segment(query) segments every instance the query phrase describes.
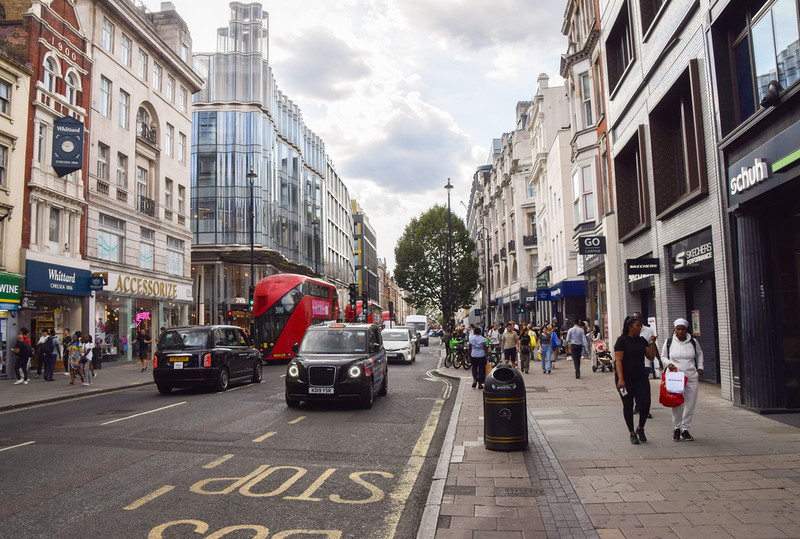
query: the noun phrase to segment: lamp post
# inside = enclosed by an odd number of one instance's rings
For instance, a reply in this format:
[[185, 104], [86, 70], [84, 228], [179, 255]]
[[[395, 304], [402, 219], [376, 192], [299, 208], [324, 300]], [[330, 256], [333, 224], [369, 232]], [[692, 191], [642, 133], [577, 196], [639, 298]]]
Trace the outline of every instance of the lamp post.
[[251, 283], [249, 293], [249, 301], [251, 305], [253, 300], [255, 287], [254, 256], [254, 222], [255, 218], [254, 205], [254, 183], [257, 176], [253, 169], [253, 165], [250, 166], [250, 171], [247, 175], [247, 179], [249, 180], [250, 194], [249, 206], [250, 212], [250, 271]]
[[450, 198], [453, 187], [448, 177], [447, 184], [443, 187], [447, 190], [448, 204], [448, 216], [447, 231], [448, 235], [447, 242], [447, 271], [446, 280], [446, 315], [448, 324], [452, 315], [452, 254], [451, 239], [452, 235], [451, 224], [451, 211]]
[[314, 258], [315, 272], [316, 276], [319, 276], [318, 265], [318, 235], [320, 222], [319, 219], [315, 216], [312, 221], [312, 226], [314, 230]]

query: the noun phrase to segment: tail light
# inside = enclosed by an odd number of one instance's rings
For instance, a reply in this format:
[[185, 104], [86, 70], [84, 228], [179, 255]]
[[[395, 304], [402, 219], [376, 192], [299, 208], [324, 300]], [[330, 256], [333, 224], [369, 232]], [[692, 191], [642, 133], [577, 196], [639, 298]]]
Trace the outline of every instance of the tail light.
[[203, 357], [203, 367], [211, 367], [211, 353], [209, 353], [204, 356]]
[[154, 355], [153, 358], [153, 367], [154, 369], [157, 368], [158, 364], [158, 359], [156, 355]]

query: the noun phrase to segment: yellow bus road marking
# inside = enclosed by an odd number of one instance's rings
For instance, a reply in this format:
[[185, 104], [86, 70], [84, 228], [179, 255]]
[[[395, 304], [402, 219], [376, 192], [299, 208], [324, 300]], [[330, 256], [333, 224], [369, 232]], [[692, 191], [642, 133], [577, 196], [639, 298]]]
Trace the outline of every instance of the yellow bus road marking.
[[126, 420], [149, 414], [174, 407], [182, 405], [187, 403], [187, 401], [180, 402], [170, 405], [156, 409], [113, 420], [102, 423], [101, 422], [101, 426], [107, 425]]
[[211, 469], [225, 462], [234, 456], [233, 454], [227, 454], [217, 460], [203, 466], [203, 468], [207, 469]]
[[263, 441], [276, 434], [278, 433], [276, 432], [269, 432], [265, 434], [252, 440], [253, 442], [258, 443]]
[[126, 510], [133, 510], [137, 509], [147, 503], [162, 495], [167, 493], [176, 487], [169, 485], [165, 485], [159, 489], [137, 500], [133, 503], [129, 505], [124, 508]]
[[0, 452], [6, 451], [12, 449], [21, 447], [36, 443], [34, 442], [36, 441], [31, 441], [20, 444], [3, 448], [0, 448]]
[[395, 537], [398, 524], [407, 500], [411, 493], [425, 460], [444, 406], [445, 400], [440, 398], [434, 405], [428, 417], [425, 425], [413, 449], [412, 454], [399, 476], [396, 488], [388, 495], [389, 508], [381, 530], [374, 536], [384, 539], [390, 539]]
[[292, 421], [291, 421], [287, 424], [296, 424], [305, 419], [306, 419], [307, 416], [301, 416], [296, 419]]

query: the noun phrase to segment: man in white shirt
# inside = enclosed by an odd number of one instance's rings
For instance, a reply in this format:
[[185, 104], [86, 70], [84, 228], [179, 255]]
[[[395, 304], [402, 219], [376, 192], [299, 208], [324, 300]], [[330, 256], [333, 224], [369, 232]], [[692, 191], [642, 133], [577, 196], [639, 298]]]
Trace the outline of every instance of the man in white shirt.
[[[640, 336], [645, 338], [649, 343], [651, 338], [656, 335], [654, 329], [646, 325], [646, 321], [640, 312], [635, 312], [632, 317], [639, 320], [642, 322], [642, 328], [640, 334]], [[656, 377], [655, 360], [651, 361], [645, 357], [644, 361], [645, 363], [645, 367], [651, 370], [654, 380]], [[658, 366], [659, 370], [663, 370], [660, 353], [659, 352], [658, 347], [656, 347], [656, 357], [658, 361]]]

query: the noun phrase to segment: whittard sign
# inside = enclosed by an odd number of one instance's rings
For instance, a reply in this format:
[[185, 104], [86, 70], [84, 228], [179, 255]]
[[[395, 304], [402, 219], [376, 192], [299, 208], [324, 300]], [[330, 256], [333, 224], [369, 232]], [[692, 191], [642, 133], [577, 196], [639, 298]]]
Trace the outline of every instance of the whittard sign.
[[92, 274], [89, 270], [85, 270], [29, 260], [26, 264], [26, 290], [76, 296], [91, 296], [90, 281]]

